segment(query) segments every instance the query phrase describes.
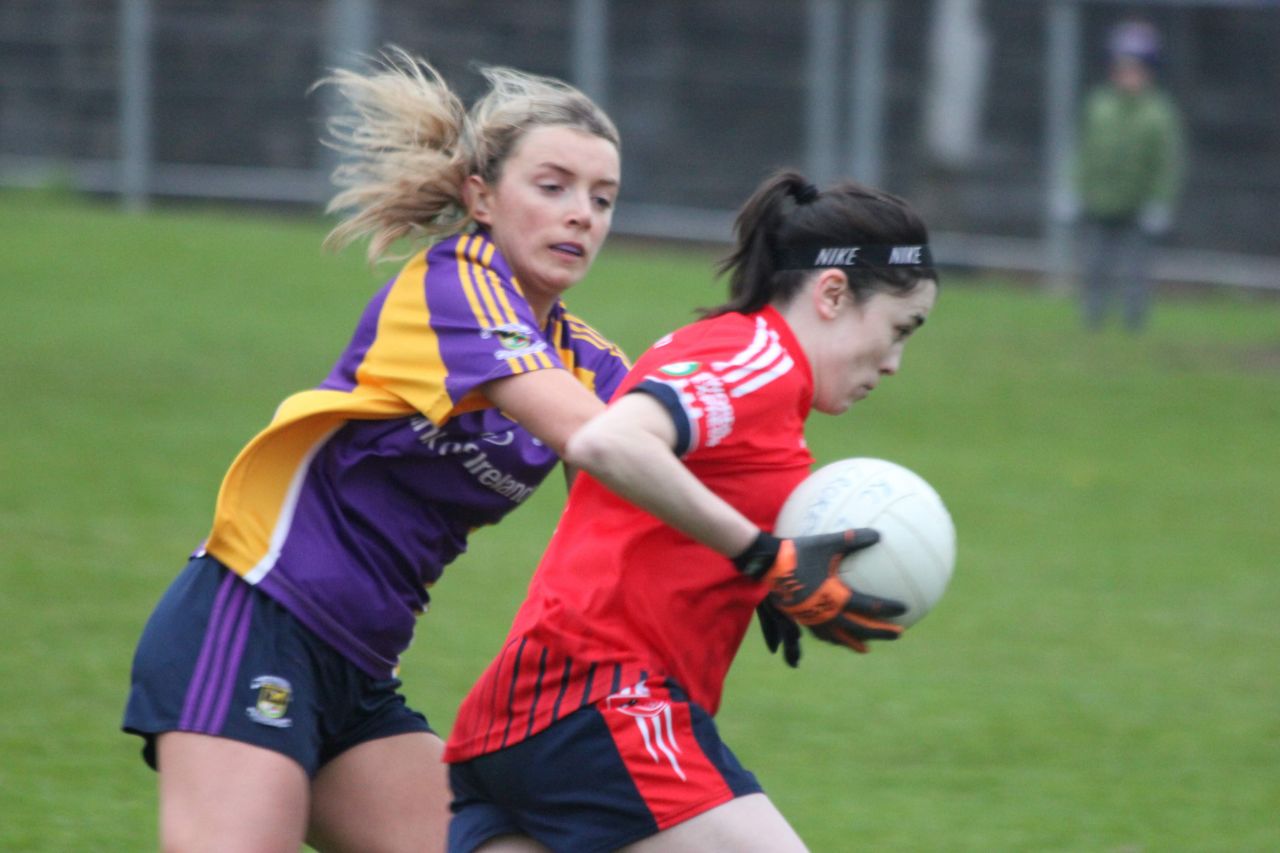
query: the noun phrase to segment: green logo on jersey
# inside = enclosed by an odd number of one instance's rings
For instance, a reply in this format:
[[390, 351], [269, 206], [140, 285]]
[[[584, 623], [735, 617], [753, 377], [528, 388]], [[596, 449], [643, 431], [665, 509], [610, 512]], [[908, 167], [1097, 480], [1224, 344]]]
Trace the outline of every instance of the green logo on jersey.
[[518, 328], [505, 328], [496, 331], [500, 345], [509, 350], [516, 350], [530, 347], [533, 342], [532, 334]]
[[692, 361], [678, 362], [666, 365], [659, 368], [660, 372], [673, 377], [686, 377], [691, 375], [698, 371], [701, 367], [700, 362]]

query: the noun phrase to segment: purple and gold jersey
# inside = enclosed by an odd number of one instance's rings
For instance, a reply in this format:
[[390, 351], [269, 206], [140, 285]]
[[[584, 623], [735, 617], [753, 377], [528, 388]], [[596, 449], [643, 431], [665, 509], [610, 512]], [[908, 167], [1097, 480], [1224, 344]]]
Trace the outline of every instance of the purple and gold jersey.
[[427, 588], [464, 549], [471, 529], [496, 522], [526, 499], [559, 460], [552, 451], [486, 401], [479, 386], [496, 379], [548, 368], [567, 368], [592, 392], [607, 401], [629, 367], [621, 351], [557, 303], [545, 327], [540, 329], [509, 267], [485, 233], [455, 236], [416, 256], [369, 303], [345, 351], [321, 386], [289, 396], [279, 407], [271, 423], [240, 452], [223, 481], [206, 551], [279, 602], [324, 640], [374, 677], [388, 677], [410, 640], [414, 621], [427, 602]]

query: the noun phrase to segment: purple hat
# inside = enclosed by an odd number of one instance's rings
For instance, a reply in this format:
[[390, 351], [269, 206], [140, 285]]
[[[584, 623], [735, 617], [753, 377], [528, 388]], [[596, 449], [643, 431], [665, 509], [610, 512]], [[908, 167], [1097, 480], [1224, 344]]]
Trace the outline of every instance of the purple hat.
[[1160, 36], [1155, 27], [1147, 21], [1127, 21], [1114, 26], [1109, 34], [1108, 47], [1112, 59], [1127, 58], [1136, 59], [1152, 67], [1157, 66], [1160, 56]]

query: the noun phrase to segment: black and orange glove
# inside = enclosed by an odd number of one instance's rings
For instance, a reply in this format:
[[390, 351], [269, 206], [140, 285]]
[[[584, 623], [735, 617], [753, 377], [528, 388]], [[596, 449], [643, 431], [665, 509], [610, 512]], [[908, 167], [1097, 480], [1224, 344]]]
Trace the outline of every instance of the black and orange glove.
[[[838, 573], [840, 562], [846, 555], [876, 543], [880, 536], [875, 530], [864, 528], [838, 533], [780, 539], [762, 531], [748, 549], [733, 560], [737, 568], [748, 576], [766, 583], [769, 589], [767, 601], [781, 614], [810, 629], [819, 638], [865, 654], [868, 640], [894, 640], [901, 634], [903, 627], [883, 620], [906, 613], [906, 606], [900, 602], [856, 592], [842, 581]], [[766, 643], [770, 642], [769, 630], [765, 629]]]
[[776, 653], [781, 646], [783, 659], [789, 667], [796, 668], [801, 657], [800, 630], [797, 624], [779, 610], [770, 598], [766, 597], [757, 607], [757, 614], [761, 630], [770, 653]]

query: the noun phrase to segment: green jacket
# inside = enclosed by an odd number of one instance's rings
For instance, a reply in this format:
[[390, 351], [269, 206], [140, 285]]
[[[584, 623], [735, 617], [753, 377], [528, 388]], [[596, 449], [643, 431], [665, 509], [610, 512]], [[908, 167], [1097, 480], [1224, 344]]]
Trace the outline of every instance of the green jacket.
[[1171, 99], [1158, 88], [1132, 95], [1105, 84], [1093, 91], [1085, 102], [1075, 169], [1076, 187], [1084, 214], [1109, 219], [1132, 218], [1149, 205], [1160, 205], [1171, 211], [1181, 193], [1186, 166], [1186, 157], [1181, 115]]

